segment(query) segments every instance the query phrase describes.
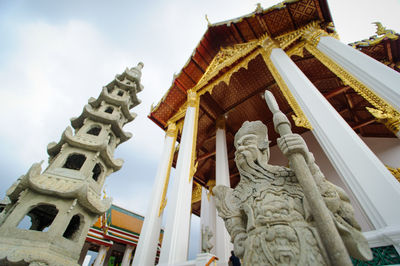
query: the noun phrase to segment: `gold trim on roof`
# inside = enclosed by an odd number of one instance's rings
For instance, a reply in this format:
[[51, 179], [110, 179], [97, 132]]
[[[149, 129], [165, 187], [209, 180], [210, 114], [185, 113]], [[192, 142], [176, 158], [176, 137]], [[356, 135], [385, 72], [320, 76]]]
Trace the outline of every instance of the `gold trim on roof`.
[[[329, 69], [338, 77], [342, 80], [344, 84], [348, 85], [353, 88], [356, 92], [366, 100], [378, 110], [379, 110], [379, 115], [376, 111], [372, 113], [376, 118], [381, 119], [385, 118], [390, 120], [390, 124], [393, 125], [388, 129], [392, 130], [397, 128], [397, 130], [399, 129], [400, 117], [400, 113], [396, 110], [388, 103], [383, 99], [376, 94], [369, 88], [360, 81], [355, 77], [338, 65], [331, 59], [319, 50], [312, 44], [316, 42], [306, 42], [305, 48], [314, 56]], [[375, 116], [376, 115], [382, 117], [380, 118]]]
[[306, 128], [312, 130], [312, 127], [310, 123], [298, 104], [287, 85], [273, 64], [270, 58], [269, 59], [269, 54], [267, 51], [263, 51], [262, 54], [265, 62], [274, 79], [278, 85], [281, 91], [288, 103], [294, 111], [295, 115], [292, 115], [292, 118], [295, 123], [296, 126]]
[[[206, 71], [195, 87], [196, 88], [200, 88], [204, 86], [209, 81], [213, 78], [224, 68], [231, 65], [241, 58], [247, 55], [258, 46], [258, 40], [252, 41], [247, 43], [234, 45], [234, 47], [220, 48], [220, 50], [211, 62]], [[198, 89], [193, 89], [196, 90]]]
[[174, 116], [171, 117], [168, 121], [168, 123], [175, 123], [182, 119], [185, 115], [187, 107], [187, 102], [185, 102], [174, 115]]
[[397, 34], [394, 30], [388, 29], [385, 27], [379, 22], [374, 22], [371, 24], [375, 24], [377, 28], [376, 31], [376, 35], [371, 36], [369, 39], [366, 39], [349, 44], [350, 45], [355, 48], [357, 46], [362, 47], [366, 47], [376, 45], [378, 44], [386, 38], [388, 38], [392, 40], [397, 40], [399, 36]]
[[376, 121], [383, 124], [391, 131], [396, 135], [399, 132], [400, 128], [400, 118], [398, 115], [397, 117], [392, 114], [383, 112], [383, 111], [376, 109], [368, 107], [365, 108], [376, 118]]

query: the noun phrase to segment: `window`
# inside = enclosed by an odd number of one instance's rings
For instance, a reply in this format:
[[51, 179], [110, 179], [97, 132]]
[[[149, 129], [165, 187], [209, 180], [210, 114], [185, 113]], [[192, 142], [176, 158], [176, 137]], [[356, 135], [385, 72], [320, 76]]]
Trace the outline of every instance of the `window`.
[[113, 107], [110, 107], [110, 106], [106, 108], [105, 112], [111, 114], [113, 113]]
[[118, 96], [122, 96], [121, 97], [124, 95], [124, 91], [120, 90], [118, 92]]
[[98, 136], [101, 131], [101, 126], [97, 125], [93, 126], [88, 132], [87, 130], [87, 134], [94, 135], [94, 136]]
[[71, 154], [67, 159], [63, 167], [64, 168], [76, 170], [80, 170], [86, 159], [86, 156], [85, 156], [81, 154]]
[[79, 215], [74, 215], [71, 219], [64, 233], [63, 232], [63, 237], [67, 238], [68, 239], [75, 240], [79, 237], [80, 233], [81, 223], [81, 216]]
[[47, 231], [54, 220], [58, 212], [58, 210], [55, 206], [47, 204], [42, 204], [40, 205], [35, 207], [30, 211], [28, 213], [20, 222], [17, 227], [21, 229], [26, 229], [45, 232]]
[[98, 181], [98, 177], [99, 177], [102, 171], [102, 169], [100, 163], [97, 163], [94, 167], [92, 171], [92, 178], [96, 181]]

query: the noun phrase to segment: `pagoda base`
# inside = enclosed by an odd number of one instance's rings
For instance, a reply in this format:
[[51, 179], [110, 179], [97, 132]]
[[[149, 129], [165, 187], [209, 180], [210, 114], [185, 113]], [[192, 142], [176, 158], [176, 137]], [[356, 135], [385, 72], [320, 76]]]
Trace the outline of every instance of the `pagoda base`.
[[30, 265], [34, 266], [57, 265], [67, 265], [76, 266], [80, 265], [77, 262], [78, 258], [74, 258], [63, 255], [60, 253], [65, 253], [65, 251], [55, 250], [55, 246], [49, 242], [47, 243], [32, 241], [11, 239], [9, 238], [0, 237], [0, 265]]

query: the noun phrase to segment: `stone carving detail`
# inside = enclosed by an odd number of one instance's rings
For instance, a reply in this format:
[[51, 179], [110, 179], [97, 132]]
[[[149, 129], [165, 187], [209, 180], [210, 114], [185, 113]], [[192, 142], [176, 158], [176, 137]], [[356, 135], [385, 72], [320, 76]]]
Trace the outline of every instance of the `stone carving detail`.
[[[269, 156], [269, 144], [266, 126], [261, 121], [250, 122], [246, 121], [235, 135], [235, 160], [240, 173], [241, 180], [235, 189], [224, 186], [217, 186], [212, 190], [216, 197], [216, 205], [219, 216], [223, 218], [234, 245], [234, 253], [242, 259], [244, 265], [330, 265], [329, 260], [323, 246], [303, 191], [293, 171], [289, 168], [268, 164]], [[303, 153], [309, 168], [316, 182], [322, 196], [333, 217], [338, 230], [350, 255], [363, 260], [372, 258], [367, 242], [361, 233], [360, 228], [354, 217], [354, 211], [346, 194], [342, 189], [327, 181], [314, 160], [313, 155], [309, 152], [303, 139], [298, 134], [290, 134], [278, 139], [278, 146], [287, 157], [290, 150]]]
[[[107, 177], [113, 172], [117, 171], [123, 166], [123, 159], [114, 159], [114, 151], [118, 145], [129, 139], [133, 135], [123, 130], [123, 126], [134, 119], [136, 115], [129, 110], [140, 103], [136, 94], [143, 90], [143, 86], [140, 82], [142, 63], [137, 66], [126, 70], [105, 87], [97, 99], [91, 98], [79, 117], [71, 119], [72, 128], [67, 126], [59, 142], [53, 142], [48, 145], [49, 162], [48, 166], [42, 173], [41, 163], [36, 163], [8, 189], [5, 200], [7, 204], [0, 214], [0, 265], [76, 265], [90, 227], [96, 219], [110, 208], [113, 199], [101, 196], [101, 190]], [[21, 223], [25, 218], [31, 221], [30, 225]]]
[[211, 230], [210, 231], [209, 226], [204, 226], [202, 230], [202, 253], [210, 253], [210, 251], [214, 246], [210, 241], [213, 236], [213, 234]]

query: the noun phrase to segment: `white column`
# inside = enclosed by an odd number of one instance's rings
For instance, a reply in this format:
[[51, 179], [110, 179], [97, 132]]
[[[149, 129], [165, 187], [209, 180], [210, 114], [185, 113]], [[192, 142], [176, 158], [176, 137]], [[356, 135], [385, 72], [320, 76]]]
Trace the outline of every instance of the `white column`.
[[178, 156], [178, 158], [173, 186], [170, 192], [171, 194], [170, 198], [163, 242], [160, 257], [160, 265], [169, 265], [179, 263], [187, 260], [189, 234], [191, 210], [191, 199], [193, 179], [190, 172], [193, 163], [192, 160], [195, 142], [198, 108], [198, 97], [195, 92], [188, 91], [188, 106], [186, 111]]
[[[215, 253], [216, 243], [216, 209], [214, 196], [212, 196], [208, 190], [204, 187], [202, 187], [201, 211], [200, 222], [201, 226], [201, 230], [207, 226], [208, 226], [210, 231], [213, 233], [213, 237], [212, 237], [210, 242], [215, 246], [211, 249], [210, 253], [213, 254], [217, 254]], [[202, 242], [200, 238], [200, 245]], [[212, 185], [210, 189], [211, 191], [212, 189]], [[200, 252], [201, 250], [201, 245], [200, 246]]]
[[[230, 187], [230, 180], [228, 159], [228, 155], [226, 139], [225, 126], [225, 122], [224, 117], [220, 117], [217, 121], [216, 140], [216, 185], [222, 185]], [[219, 263], [227, 263], [229, 260], [231, 250], [233, 250], [233, 246], [230, 240], [231, 238], [225, 227], [224, 221], [221, 217], [217, 216], [216, 219], [216, 255], [219, 259]]]
[[364, 84], [398, 111], [400, 111], [400, 91], [399, 87], [400, 81], [400, 73], [399, 73], [369, 56], [353, 48], [330, 36], [325, 36], [320, 38], [320, 40], [316, 47], [323, 53], [353, 76]]
[[134, 247], [129, 245], [127, 245], [125, 250], [123, 258], [121, 264], [121, 266], [128, 266], [131, 258], [132, 252]]
[[162, 205], [165, 198], [169, 180], [170, 171], [174, 153], [176, 140], [177, 130], [175, 123], [171, 123], [168, 127], [165, 138], [160, 162], [158, 168], [153, 187], [150, 204], [147, 211], [141, 231], [137, 248], [132, 264], [137, 266], [154, 264], [159, 240], [162, 218]]
[[101, 245], [100, 246], [99, 251], [94, 263], [93, 266], [103, 266], [105, 258], [107, 254], [107, 252], [109, 248], [110, 247], [108, 247]]
[[[312, 131], [321, 146], [333, 165], [344, 181], [352, 191], [375, 227], [386, 232], [386, 236], [391, 238], [393, 242], [398, 244], [400, 239], [395, 237], [400, 236], [400, 209], [393, 206], [400, 200], [400, 185], [382, 163], [358, 136], [294, 63], [285, 53], [282, 49], [274, 48], [270, 55], [270, 59], [303, 111], [313, 127]], [[393, 232], [398, 232], [397, 235]]]

